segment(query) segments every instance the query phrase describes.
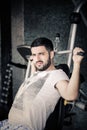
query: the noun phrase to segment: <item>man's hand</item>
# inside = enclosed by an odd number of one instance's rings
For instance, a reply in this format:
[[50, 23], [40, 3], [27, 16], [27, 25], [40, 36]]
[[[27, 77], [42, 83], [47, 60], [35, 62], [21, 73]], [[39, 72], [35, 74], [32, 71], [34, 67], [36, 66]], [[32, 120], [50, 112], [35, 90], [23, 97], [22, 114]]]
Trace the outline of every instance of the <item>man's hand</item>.
[[31, 62], [31, 75], [35, 73], [33, 72], [36, 72], [36, 69], [33, 62], [33, 59], [32, 54], [29, 59]]
[[84, 57], [84, 52], [85, 54], [84, 50], [78, 47], [75, 47], [73, 51], [73, 62], [77, 64], [80, 64], [82, 60]]

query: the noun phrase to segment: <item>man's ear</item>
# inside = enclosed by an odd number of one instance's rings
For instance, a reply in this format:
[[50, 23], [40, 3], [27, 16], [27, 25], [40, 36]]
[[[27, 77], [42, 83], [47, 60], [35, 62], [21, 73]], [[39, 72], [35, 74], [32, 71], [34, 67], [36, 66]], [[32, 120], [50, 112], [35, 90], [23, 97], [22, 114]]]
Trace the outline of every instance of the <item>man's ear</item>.
[[52, 60], [54, 57], [54, 51], [51, 51], [50, 54]]

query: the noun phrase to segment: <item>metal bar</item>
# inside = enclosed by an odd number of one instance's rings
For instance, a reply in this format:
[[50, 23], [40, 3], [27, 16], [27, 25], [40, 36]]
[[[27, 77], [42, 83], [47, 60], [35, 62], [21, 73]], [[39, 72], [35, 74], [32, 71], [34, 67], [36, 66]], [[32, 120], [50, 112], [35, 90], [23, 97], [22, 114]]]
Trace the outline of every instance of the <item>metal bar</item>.
[[55, 53], [57, 54], [63, 54], [72, 53], [72, 50], [63, 50], [65, 51], [59, 51]]
[[[75, 39], [77, 27], [77, 24], [73, 24], [72, 23], [71, 28], [69, 39], [68, 43], [69, 47], [70, 45], [69, 50], [73, 50], [74, 46]], [[72, 53], [69, 53], [67, 64], [70, 68], [71, 65]]]
[[[76, 34], [77, 28], [77, 24], [76, 23], [72, 23], [71, 26], [69, 37], [68, 44], [69, 50], [73, 50], [75, 41]], [[78, 13], [79, 12], [81, 8], [84, 3], [84, 1], [80, 1], [82, 2], [74, 9], [74, 12]], [[68, 57], [67, 64], [69, 67], [69, 69], [71, 65], [72, 53], [69, 53]]]
[[27, 80], [31, 71], [31, 62], [32, 61], [28, 60], [27, 68], [25, 78], [25, 80]]

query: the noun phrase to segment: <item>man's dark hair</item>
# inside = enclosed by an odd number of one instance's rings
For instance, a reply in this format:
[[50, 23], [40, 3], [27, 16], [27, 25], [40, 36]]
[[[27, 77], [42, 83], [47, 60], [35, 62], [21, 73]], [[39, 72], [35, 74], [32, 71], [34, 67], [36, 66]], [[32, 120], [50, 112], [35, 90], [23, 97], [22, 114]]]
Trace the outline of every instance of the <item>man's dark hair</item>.
[[31, 48], [34, 47], [43, 46], [49, 51], [53, 51], [53, 44], [51, 40], [47, 38], [43, 37], [41, 37], [36, 39], [32, 42], [31, 47]]

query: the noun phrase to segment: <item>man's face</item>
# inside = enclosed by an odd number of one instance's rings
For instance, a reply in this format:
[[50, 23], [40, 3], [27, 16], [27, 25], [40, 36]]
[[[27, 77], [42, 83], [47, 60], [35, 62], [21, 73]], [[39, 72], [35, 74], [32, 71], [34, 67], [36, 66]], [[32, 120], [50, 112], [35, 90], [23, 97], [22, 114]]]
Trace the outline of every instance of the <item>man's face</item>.
[[41, 71], [46, 70], [48, 69], [51, 64], [51, 53], [48, 53], [48, 52], [44, 46], [40, 46], [36, 47], [32, 47], [31, 50], [32, 54], [33, 62], [37, 70]]

